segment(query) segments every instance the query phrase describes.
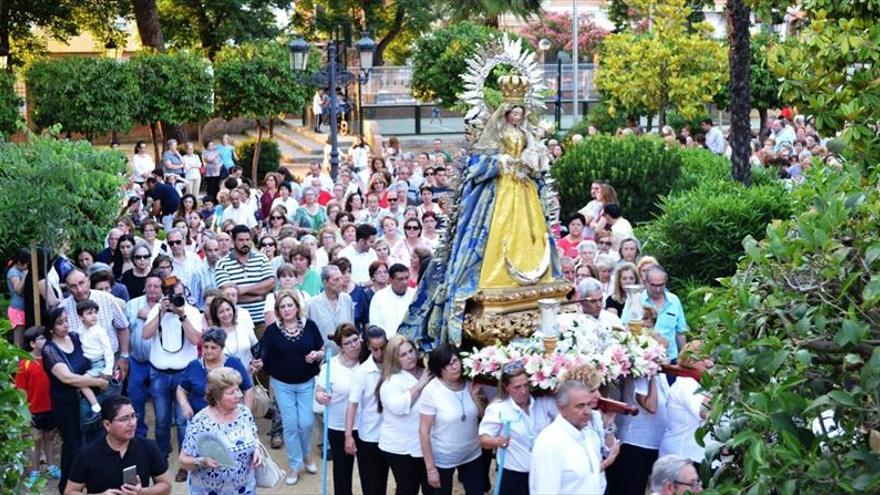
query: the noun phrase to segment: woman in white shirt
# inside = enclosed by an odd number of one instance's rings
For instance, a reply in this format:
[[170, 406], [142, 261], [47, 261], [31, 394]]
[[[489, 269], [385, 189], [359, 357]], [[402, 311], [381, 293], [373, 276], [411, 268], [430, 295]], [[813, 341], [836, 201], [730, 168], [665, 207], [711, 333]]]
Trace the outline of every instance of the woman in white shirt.
[[431, 493], [431, 489], [427, 484], [427, 480], [418, 433], [420, 416], [422, 391], [433, 377], [431, 373], [418, 366], [419, 361], [414, 342], [403, 335], [396, 335], [390, 339], [385, 352], [382, 373], [378, 390], [380, 412], [382, 416], [379, 439], [379, 448], [383, 453], [389, 465], [397, 486], [394, 495], [416, 495], [421, 487], [423, 493]]
[[185, 153], [182, 157], [183, 164], [184, 164], [185, 176], [190, 185], [189, 192], [198, 197], [200, 193], [202, 176], [201, 172], [202, 162], [200, 156], [194, 153], [194, 144], [188, 141], [185, 146]]
[[132, 178], [133, 182], [139, 184], [143, 184], [146, 179], [152, 172], [155, 168], [155, 163], [153, 158], [147, 152], [147, 147], [145, 141], [137, 141], [135, 148], [135, 152], [130, 161]]
[[237, 357], [248, 370], [252, 358], [251, 347], [258, 342], [254, 329], [253, 321], [249, 318], [239, 318], [236, 306], [228, 298], [220, 296], [213, 299], [209, 307], [209, 313], [212, 321], [226, 332], [227, 338], [223, 351], [225, 355]]
[[[530, 394], [529, 381], [522, 362], [514, 362], [504, 366], [497, 399], [488, 406], [479, 427], [480, 446], [485, 449], [507, 448], [499, 495], [529, 495], [529, 472], [532, 447], [537, 436], [544, 427], [551, 423], [558, 412], [554, 399], [550, 397], [535, 398]], [[505, 436], [505, 423], [510, 423], [509, 435]]]
[[622, 388], [622, 400], [628, 404], [638, 407], [638, 414], [634, 416], [624, 415], [618, 416], [616, 422], [617, 431], [621, 446], [617, 461], [607, 469], [608, 493], [644, 495], [654, 462], [658, 459], [659, 446], [665, 430], [669, 389], [665, 375], [661, 374], [649, 377], [629, 378], [624, 380]]
[[[356, 328], [351, 323], [343, 323], [337, 327], [334, 335], [330, 337], [337, 345], [340, 350], [340, 354], [333, 356], [329, 362], [323, 364], [317, 379], [315, 395], [317, 402], [328, 409], [327, 422], [329, 445], [333, 453], [333, 486], [335, 495], [352, 495], [352, 476], [354, 464], [354, 455], [345, 452], [346, 418], [346, 411], [349, 395], [354, 386], [355, 374], [361, 349], [361, 340]], [[330, 389], [325, 389], [329, 364]], [[354, 430], [353, 435], [358, 435]]]
[[348, 398], [345, 427], [345, 452], [350, 455], [356, 455], [362, 492], [365, 495], [387, 495], [388, 465], [378, 446], [381, 415], [378, 409], [378, 400], [375, 391], [380, 379], [384, 355], [388, 341], [383, 329], [374, 325], [367, 328], [365, 334], [366, 342], [370, 355], [354, 372], [354, 380]]
[[485, 477], [478, 434], [479, 418], [483, 412], [485, 403], [480, 386], [463, 378], [461, 360], [456, 347], [444, 342], [432, 352], [428, 362], [429, 371], [435, 376], [424, 389], [422, 397], [419, 437], [429, 485], [436, 489], [434, 493], [452, 495], [453, 475], [456, 469], [466, 495], [483, 495], [488, 488], [484, 485]]

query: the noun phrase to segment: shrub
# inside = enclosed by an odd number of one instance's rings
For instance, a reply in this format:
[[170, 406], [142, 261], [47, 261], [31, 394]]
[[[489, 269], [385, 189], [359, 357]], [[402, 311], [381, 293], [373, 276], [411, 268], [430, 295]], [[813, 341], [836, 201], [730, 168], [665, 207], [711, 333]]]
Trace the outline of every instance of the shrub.
[[595, 136], [569, 148], [560, 160], [552, 167], [551, 172], [557, 184], [562, 212], [566, 214], [576, 211], [590, 200], [589, 191], [591, 182], [595, 180], [605, 180], [615, 187], [623, 210], [624, 217], [633, 222], [648, 220], [657, 209], [656, 203], [660, 195], [669, 193], [680, 174], [681, 158], [676, 152], [668, 149], [662, 140], [648, 137], [627, 137]]
[[668, 271], [673, 281], [673, 286], [681, 287], [688, 278], [700, 284], [713, 284], [717, 278], [733, 275], [742, 250], [742, 239], [748, 236], [759, 236], [769, 222], [775, 219], [787, 219], [793, 211], [792, 203], [780, 181], [746, 188], [731, 180], [727, 179], [722, 181], [705, 182], [692, 189], [664, 197], [660, 205], [661, 213], [654, 220], [637, 229], [637, 237], [642, 240], [644, 251], [656, 257]]
[[20, 120], [19, 108], [21, 104], [21, 99], [14, 93], [14, 76], [6, 71], [0, 71], [0, 136], [8, 136], [16, 131], [16, 125]]
[[26, 478], [28, 462], [27, 452], [32, 443], [29, 433], [31, 418], [25, 396], [14, 386], [13, 377], [18, 367], [18, 361], [26, 356], [24, 352], [12, 345], [5, 336], [10, 329], [8, 320], [0, 320], [0, 405], [0, 426], [0, 493], [31, 493], [23, 490], [19, 483]]
[[60, 123], [65, 133], [81, 133], [89, 139], [112, 131], [127, 132], [131, 129], [134, 115], [140, 103], [137, 78], [130, 64], [108, 59], [87, 57], [66, 57], [59, 59], [38, 61], [31, 65], [26, 74], [28, 95], [32, 103], [31, 111], [34, 122], [39, 128], [46, 128]]
[[692, 136], [703, 132], [701, 126], [702, 121], [710, 116], [706, 114], [699, 115], [693, 118], [689, 119], [675, 111], [670, 111], [667, 115], [667, 125], [671, 126], [675, 131], [676, 133], [680, 133], [684, 126], [686, 125], [690, 127]]
[[880, 192], [873, 186], [879, 180], [876, 171], [867, 177], [852, 168], [839, 172], [821, 169], [808, 173], [806, 184], [791, 193], [799, 213], [795, 218], [767, 226], [765, 239], [759, 242], [749, 236], [744, 243], [746, 257], [740, 262], [737, 273], [719, 290], [720, 308], [704, 319], [706, 351], [714, 357], [715, 367], [701, 382], [712, 398], [707, 425], [698, 435], [708, 431], [722, 445], [706, 450], [710, 461], [719, 458], [722, 446], [732, 458], [714, 476], [707, 488], [717, 494], [768, 493], [809, 495], [830, 494], [864, 494], [880, 492], [880, 331], [880, 236]]
[[[264, 174], [275, 171], [279, 167], [281, 159], [281, 153], [277, 142], [269, 139], [262, 139], [258, 161], [258, 180], [262, 180]], [[236, 152], [240, 163], [245, 164], [252, 164], [256, 142], [256, 139], [250, 139], [240, 143], [236, 148]]]
[[682, 191], [691, 189], [704, 182], [717, 182], [731, 179], [731, 161], [724, 156], [715, 154], [705, 148], [680, 148], [678, 152], [682, 161], [681, 174], [674, 187], [673, 191]]
[[101, 245], [121, 206], [121, 193], [125, 180], [126, 160], [121, 152], [105, 149], [96, 149], [86, 141], [59, 140], [52, 137], [31, 135], [26, 143], [0, 143], [0, 219], [0, 258], [7, 259], [19, 248], [28, 246], [33, 238], [46, 247], [58, 248], [67, 241], [69, 246], [97, 247]]

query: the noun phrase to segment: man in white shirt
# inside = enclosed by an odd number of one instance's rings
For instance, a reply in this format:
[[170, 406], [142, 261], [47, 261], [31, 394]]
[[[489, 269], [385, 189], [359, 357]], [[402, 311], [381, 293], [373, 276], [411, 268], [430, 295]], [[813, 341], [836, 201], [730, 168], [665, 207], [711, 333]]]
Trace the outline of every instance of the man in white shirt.
[[231, 204], [225, 208], [222, 216], [221, 225], [228, 220], [233, 220], [236, 225], [245, 225], [249, 228], [254, 228], [257, 224], [253, 209], [246, 204], [243, 204], [243, 193], [238, 188], [231, 190], [229, 196]]
[[[149, 360], [151, 365], [149, 387], [155, 410], [155, 436], [161, 452], [166, 458], [171, 452], [170, 434], [172, 407], [176, 418], [178, 447], [182, 444], [185, 433], [186, 420], [176, 399], [175, 394], [179, 375], [190, 362], [198, 357], [197, 345], [201, 342], [202, 318], [198, 310], [181, 299], [165, 295], [150, 311], [143, 328], [143, 340], [151, 340]], [[173, 288], [175, 296], [183, 296], [183, 286], [179, 283]]]
[[612, 247], [615, 252], [619, 250], [620, 244], [624, 239], [635, 237], [632, 226], [629, 221], [622, 216], [622, 207], [617, 203], [612, 203], [604, 206], [603, 212], [605, 223], [611, 230], [613, 243]]
[[362, 284], [370, 281], [369, 272], [369, 266], [378, 259], [376, 254], [372, 247], [376, 239], [377, 231], [373, 225], [367, 224], [362, 224], [357, 226], [356, 231], [356, 241], [345, 248], [339, 253], [339, 257], [347, 258], [352, 264], [351, 279], [358, 284]]
[[698, 474], [690, 459], [676, 455], [669, 454], [660, 458], [654, 463], [650, 480], [651, 495], [683, 495], [687, 493], [697, 494], [702, 492], [702, 484]]
[[706, 146], [713, 154], [722, 155], [726, 151], [727, 143], [720, 129], [713, 126], [712, 120], [707, 118], [702, 121], [701, 125], [705, 135], [705, 140]]
[[366, 341], [371, 357], [359, 365], [354, 373], [355, 379], [349, 394], [345, 423], [345, 445], [346, 452], [357, 456], [362, 492], [367, 495], [383, 495], [387, 492], [388, 464], [378, 446], [381, 421], [375, 390], [380, 379], [385, 347], [388, 343], [384, 330], [372, 325], [365, 333]]
[[601, 495], [604, 491], [602, 471], [613, 462], [620, 445], [615, 443], [603, 462], [602, 455], [602, 438], [596, 432], [594, 423], [598, 421], [601, 428], [602, 415], [593, 411], [599, 398], [598, 383], [592, 388], [580, 380], [564, 381], [557, 389], [556, 398], [560, 415], [537, 436], [532, 452], [529, 481], [530, 493], [534, 495]]
[[404, 264], [396, 263], [389, 268], [390, 285], [376, 292], [370, 304], [369, 323], [380, 327], [386, 332], [386, 336], [390, 338], [395, 335], [407, 312], [416, 290], [408, 287], [409, 270]]
[[333, 181], [329, 175], [321, 172], [321, 165], [318, 163], [309, 163], [309, 173], [305, 178], [303, 183], [313, 185], [312, 179], [317, 179], [320, 185], [320, 189], [332, 194], [334, 185]]
[[610, 337], [611, 330], [614, 328], [623, 328], [624, 326], [621, 320], [615, 315], [607, 310], [603, 309], [605, 299], [600, 280], [589, 277], [582, 280], [577, 287], [577, 294], [581, 300], [580, 304], [583, 314], [588, 317], [588, 322], [593, 324], [596, 332], [599, 336]]

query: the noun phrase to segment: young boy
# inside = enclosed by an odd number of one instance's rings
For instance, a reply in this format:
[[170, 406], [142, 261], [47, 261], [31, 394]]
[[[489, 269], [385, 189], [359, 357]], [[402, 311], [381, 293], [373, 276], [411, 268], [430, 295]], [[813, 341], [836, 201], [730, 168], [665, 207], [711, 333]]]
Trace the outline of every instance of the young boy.
[[60, 469], [57, 464], [56, 439], [55, 423], [52, 416], [52, 410], [49, 392], [49, 380], [43, 368], [41, 361], [42, 350], [46, 340], [43, 327], [31, 327], [24, 332], [23, 348], [30, 353], [30, 357], [20, 361], [18, 371], [15, 377], [15, 386], [26, 394], [30, 412], [32, 417], [31, 435], [34, 444], [29, 453], [30, 471], [28, 484], [32, 486], [40, 476], [40, 456], [45, 455], [47, 467], [46, 474], [52, 478], [60, 478]]
[[[98, 304], [88, 299], [77, 303], [77, 313], [84, 329], [80, 334], [80, 339], [84, 356], [91, 362], [91, 366], [87, 373], [94, 377], [102, 377], [108, 380], [112, 380], [114, 367], [114, 355], [110, 341], [105, 329], [98, 324]], [[91, 405], [91, 409], [94, 415], [100, 414], [101, 408], [93, 391], [88, 387], [84, 387], [79, 390]]]

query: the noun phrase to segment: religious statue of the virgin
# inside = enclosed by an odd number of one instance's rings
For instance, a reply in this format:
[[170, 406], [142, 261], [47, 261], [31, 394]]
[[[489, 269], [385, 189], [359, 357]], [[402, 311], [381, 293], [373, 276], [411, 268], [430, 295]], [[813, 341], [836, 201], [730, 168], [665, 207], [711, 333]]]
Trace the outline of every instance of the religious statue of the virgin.
[[[537, 137], [535, 128], [529, 121], [529, 107], [535, 107], [536, 68], [530, 54], [522, 54], [520, 45], [505, 38], [501, 54], [494, 62], [517, 61], [523, 73], [498, 77], [503, 102], [493, 110], [480, 99], [481, 109], [470, 113], [479, 128], [466, 168], [462, 171], [456, 205], [446, 233], [445, 245], [429, 266], [399, 332], [416, 338], [428, 349], [439, 341], [489, 343], [531, 333], [537, 326], [537, 299], [552, 297], [562, 298], [572, 287], [561, 276], [554, 242], [548, 227], [548, 211], [545, 190], [548, 176], [549, 152]], [[485, 61], [471, 62], [471, 69], [485, 71]], [[471, 76], [470, 81], [480, 78]]]

